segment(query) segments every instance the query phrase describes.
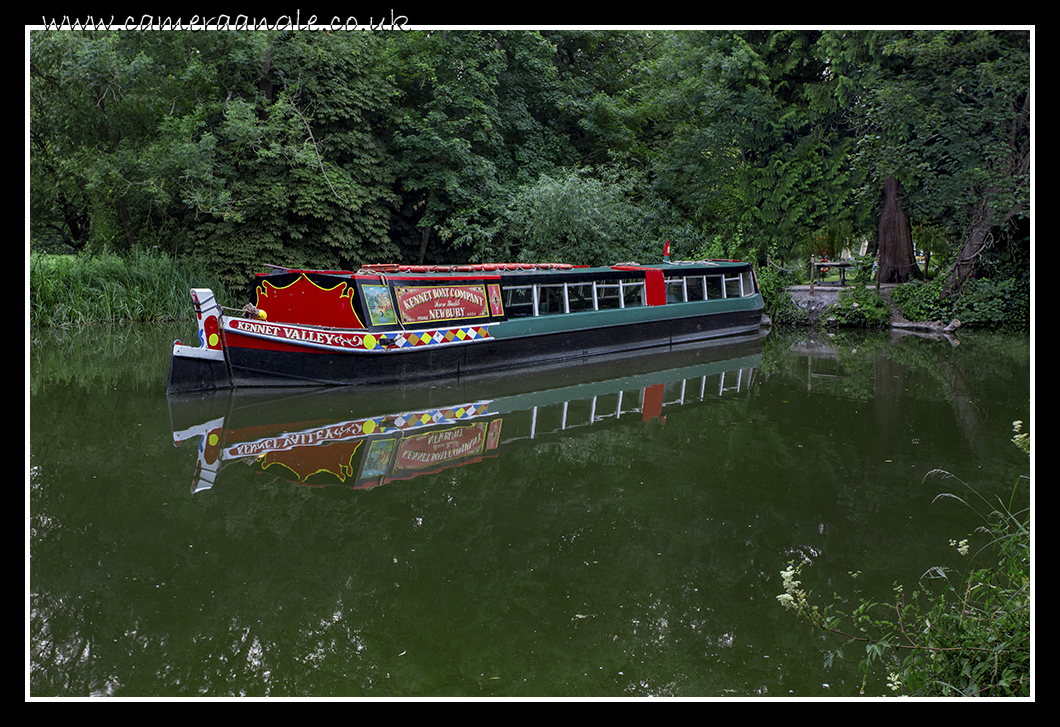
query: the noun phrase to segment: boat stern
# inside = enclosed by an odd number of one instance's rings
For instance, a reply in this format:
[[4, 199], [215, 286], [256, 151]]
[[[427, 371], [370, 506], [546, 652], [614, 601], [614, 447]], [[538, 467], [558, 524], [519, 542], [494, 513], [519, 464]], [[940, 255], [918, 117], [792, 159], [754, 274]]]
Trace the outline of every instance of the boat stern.
[[198, 325], [198, 346], [187, 345], [178, 340], [173, 345], [167, 394], [225, 389], [231, 387], [231, 379], [226, 360], [221, 334], [221, 321], [222, 311], [211, 290], [198, 288], [190, 290]]

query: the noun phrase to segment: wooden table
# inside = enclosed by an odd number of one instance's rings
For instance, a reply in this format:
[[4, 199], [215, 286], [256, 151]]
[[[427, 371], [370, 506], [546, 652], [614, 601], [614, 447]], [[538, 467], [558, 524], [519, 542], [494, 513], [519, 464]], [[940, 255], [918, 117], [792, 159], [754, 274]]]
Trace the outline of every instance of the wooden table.
[[826, 261], [824, 262], [811, 261], [812, 268], [810, 286], [810, 294], [813, 294], [815, 283], [817, 276], [818, 270], [822, 268], [838, 268], [840, 272], [840, 287], [846, 286], [845, 279], [845, 272], [847, 268], [851, 267], [851, 263], [847, 261], [833, 262]]

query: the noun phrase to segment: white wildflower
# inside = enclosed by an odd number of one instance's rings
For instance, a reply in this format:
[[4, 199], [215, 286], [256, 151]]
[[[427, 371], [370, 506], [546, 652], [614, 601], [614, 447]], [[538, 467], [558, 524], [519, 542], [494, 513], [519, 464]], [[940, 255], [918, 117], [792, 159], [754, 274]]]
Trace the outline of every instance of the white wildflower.
[[778, 601], [787, 609], [796, 610], [804, 609], [808, 606], [806, 594], [800, 587], [801, 581], [795, 577], [799, 572], [795, 565], [791, 564], [787, 569], [781, 572], [785, 593], [781, 594], [777, 596]]

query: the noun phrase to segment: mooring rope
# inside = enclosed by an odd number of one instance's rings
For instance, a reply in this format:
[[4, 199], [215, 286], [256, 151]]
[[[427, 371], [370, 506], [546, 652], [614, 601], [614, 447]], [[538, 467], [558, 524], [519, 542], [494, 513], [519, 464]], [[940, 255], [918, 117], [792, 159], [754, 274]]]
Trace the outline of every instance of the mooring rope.
[[267, 319], [265, 312], [257, 308], [252, 303], [248, 303], [242, 308], [232, 308], [218, 304], [218, 307], [225, 311], [241, 314], [249, 318], [257, 318], [263, 320]]

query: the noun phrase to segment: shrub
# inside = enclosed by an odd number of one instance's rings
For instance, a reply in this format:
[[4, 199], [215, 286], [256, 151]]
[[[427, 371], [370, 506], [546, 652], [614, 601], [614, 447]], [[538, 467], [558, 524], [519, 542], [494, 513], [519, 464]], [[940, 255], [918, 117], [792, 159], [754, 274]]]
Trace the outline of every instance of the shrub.
[[760, 290], [763, 297], [765, 313], [776, 323], [791, 323], [800, 322], [806, 313], [796, 305], [788, 292], [788, 288], [798, 282], [794, 274], [773, 264], [769, 264], [756, 270]]
[[[558, 261], [595, 265], [662, 257], [662, 246], [648, 243], [642, 214], [623, 187], [595, 177], [587, 170], [569, 172], [558, 179], [542, 175], [537, 182], [523, 186], [510, 198], [506, 213], [506, 235], [511, 246], [519, 251], [516, 259], [522, 262], [547, 262]], [[511, 253], [508, 249], [498, 253], [506, 257]]]
[[894, 288], [891, 293], [892, 300], [901, 310], [906, 319], [912, 321], [950, 321], [953, 317], [953, 302], [949, 300], [940, 300], [939, 297], [944, 280], [940, 277], [929, 283], [911, 282]]
[[1030, 295], [1029, 279], [1025, 276], [996, 279], [978, 279], [969, 281], [961, 295], [953, 298], [940, 300], [939, 296], [944, 280], [944, 275], [929, 283], [909, 283], [895, 288], [892, 292], [892, 299], [902, 310], [905, 317], [910, 320], [947, 322], [955, 318], [959, 319], [963, 326], [1022, 330], [1029, 327]]
[[836, 304], [829, 309], [829, 314], [836, 324], [842, 326], [878, 328], [887, 326], [890, 319], [890, 307], [880, 294], [876, 292], [875, 288], [862, 285], [855, 285], [840, 292]]
[[963, 325], [1008, 329], [1023, 329], [1029, 327], [1029, 286], [1024, 279], [1014, 278], [1007, 278], [1002, 280], [980, 279], [971, 281], [954, 304], [954, 317], [959, 318]]

